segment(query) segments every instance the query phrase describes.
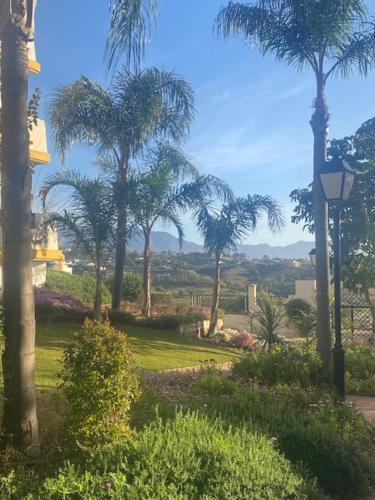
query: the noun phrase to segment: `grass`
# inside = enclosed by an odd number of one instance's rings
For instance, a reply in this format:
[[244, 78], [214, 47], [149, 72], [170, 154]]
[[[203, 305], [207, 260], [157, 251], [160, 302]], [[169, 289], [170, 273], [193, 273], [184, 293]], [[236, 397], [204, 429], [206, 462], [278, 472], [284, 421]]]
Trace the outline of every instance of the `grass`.
[[[229, 362], [239, 355], [234, 350], [204, 343], [192, 338], [180, 336], [172, 331], [156, 330], [134, 326], [126, 326], [125, 330], [134, 349], [137, 364], [144, 369], [153, 370], [162, 370], [194, 366], [198, 365], [207, 360], [214, 360], [218, 362]], [[75, 324], [63, 323], [51, 324], [38, 324], [37, 333], [36, 366], [36, 382], [39, 389], [48, 390], [55, 388], [58, 383], [58, 373], [60, 369], [63, 350], [71, 342], [74, 333], [81, 327]]]

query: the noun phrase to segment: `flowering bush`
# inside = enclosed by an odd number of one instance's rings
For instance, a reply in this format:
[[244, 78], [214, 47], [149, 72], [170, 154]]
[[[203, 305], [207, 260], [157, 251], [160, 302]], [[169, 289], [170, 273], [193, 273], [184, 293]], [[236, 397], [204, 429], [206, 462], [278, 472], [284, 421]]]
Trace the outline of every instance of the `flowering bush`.
[[215, 338], [218, 342], [227, 344], [231, 342], [234, 336], [239, 334], [238, 330], [227, 328], [219, 331], [215, 334]]
[[251, 335], [248, 332], [244, 331], [240, 333], [238, 333], [232, 337], [231, 342], [230, 342], [232, 346], [248, 350], [253, 350], [257, 344], [257, 340]]
[[90, 311], [79, 298], [70, 293], [57, 290], [52, 290], [45, 288], [35, 288], [34, 291], [35, 298], [36, 316], [38, 320], [50, 319], [59, 320], [83, 321], [84, 318], [90, 314]]

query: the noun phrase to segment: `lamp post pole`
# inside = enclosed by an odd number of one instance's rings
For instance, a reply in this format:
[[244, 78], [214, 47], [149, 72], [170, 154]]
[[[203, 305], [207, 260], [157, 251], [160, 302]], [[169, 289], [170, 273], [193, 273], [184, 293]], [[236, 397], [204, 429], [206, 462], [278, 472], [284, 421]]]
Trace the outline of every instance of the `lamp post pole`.
[[343, 401], [345, 398], [345, 352], [342, 343], [341, 316], [341, 272], [340, 237], [340, 220], [341, 202], [348, 200], [352, 191], [355, 179], [355, 173], [350, 167], [347, 161], [343, 160], [340, 157], [336, 156], [329, 161], [325, 162], [319, 174], [320, 181], [324, 192], [326, 201], [328, 202], [332, 201], [336, 203], [333, 212], [334, 232], [333, 236], [334, 266], [335, 318], [335, 342], [333, 350], [334, 372], [334, 383], [339, 396]]
[[334, 257], [334, 299], [335, 337], [335, 342], [333, 350], [334, 372], [334, 381], [337, 392], [341, 399], [345, 401], [345, 351], [342, 344], [341, 315], [341, 259], [340, 236], [340, 214], [341, 210], [339, 204], [338, 204], [334, 211], [333, 217], [334, 227], [333, 241]]

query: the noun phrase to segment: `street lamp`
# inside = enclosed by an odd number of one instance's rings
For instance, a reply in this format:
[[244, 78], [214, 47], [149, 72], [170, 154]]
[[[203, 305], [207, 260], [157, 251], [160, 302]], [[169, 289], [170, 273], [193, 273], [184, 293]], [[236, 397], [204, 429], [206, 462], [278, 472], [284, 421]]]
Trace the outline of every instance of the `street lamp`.
[[312, 267], [316, 267], [316, 249], [314, 248], [310, 251], [309, 255]]
[[334, 231], [333, 238], [334, 262], [334, 285], [335, 307], [335, 343], [333, 351], [334, 367], [334, 381], [339, 396], [344, 400], [345, 398], [345, 351], [342, 344], [341, 317], [341, 274], [340, 235], [340, 220], [341, 202], [349, 199], [353, 186], [355, 178], [355, 174], [346, 161], [334, 156], [332, 160], [325, 162], [319, 173], [320, 182], [327, 202], [336, 202], [333, 212]]

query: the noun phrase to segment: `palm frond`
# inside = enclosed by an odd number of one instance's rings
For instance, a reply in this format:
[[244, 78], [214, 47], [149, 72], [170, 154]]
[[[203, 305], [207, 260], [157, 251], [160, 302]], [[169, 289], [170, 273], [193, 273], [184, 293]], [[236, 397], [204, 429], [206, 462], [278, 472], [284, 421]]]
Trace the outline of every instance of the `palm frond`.
[[[225, 7], [220, 10], [215, 22], [215, 28], [218, 35], [226, 38], [230, 36], [237, 36], [258, 47], [263, 54], [273, 54], [277, 60], [284, 60], [300, 69], [307, 65], [311, 66], [316, 73], [323, 73], [325, 63], [329, 61], [333, 62], [345, 52], [352, 53], [354, 58], [347, 57], [347, 61], [360, 65], [362, 71], [366, 71], [367, 64], [366, 57], [360, 60], [354, 46], [359, 46], [358, 34], [362, 29], [367, 14], [366, 3], [362, 0], [346, 0], [324, 1], [298, 0], [259, 0], [251, 4], [247, 3], [231, 2]], [[363, 38], [361, 46], [366, 48], [366, 42]]]
[[115, 107], [111, 96], [104, 88], [82, 76], [79, 80], [64, 86], [56, 92], [48, 109], [48, 118], [50, 127], [56, 147], [63, 162], [66, 153], [74, 144], [79, 143], [91, 145], [98, 143], [105, 149], [114, 149], [114, 140], [118, 135], [114, 129], [117, 124]]
[[375, 56], [375, 24], [373, 24], [372, 29], [364, 33], [355, 33], [342, 43], [334, 58], [335, 62], [327, 73], [326, 75], [326, 79], [332, 74], [338, 72], [344, 77], [348, 76], [352, 73], [354, 66], [362, 75], [367, 76], [370, 70], [374, 66]]
[[111, 18], [110, 27], [107, 38], [105, 54], [109, 70], [114, 68], [123, 54], [127, 67], [133, 66], [138, 69], [144, 54], [145, 48], [150, 38], [152, 29], [155, 25], [157, 14], [158, 0], [111, 0], [110, 5]]
[[271, 197], [258, 195], [250, 196], [244, 198], [233, 198], [219, 209], [213, 207], [209, 204], [200, 204], [195, 208], [194, 217], [199, 231], [203, 237], [206, 250], [213, 255], [220, 255], [225, 252], [235, 250], [240, 242], [246, 234], [255, 230], [259, 218], [266, 212], [270, 229], [282, 229], [283, 221], [280, 209], [276, 202]]

